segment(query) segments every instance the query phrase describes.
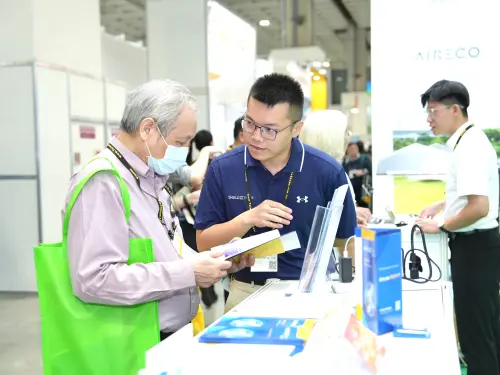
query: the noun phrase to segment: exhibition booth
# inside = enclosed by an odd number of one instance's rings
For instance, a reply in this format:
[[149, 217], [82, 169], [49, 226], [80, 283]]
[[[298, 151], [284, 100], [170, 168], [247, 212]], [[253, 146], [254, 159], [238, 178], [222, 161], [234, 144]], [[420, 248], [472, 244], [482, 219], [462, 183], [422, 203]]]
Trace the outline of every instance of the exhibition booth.
[[[398, 233], [399, 237], [395, 242], [403, 252], [393, 250], [400, 262], [383, 282], [396, 279], [401, 284], [401, 303], [378, 311], [401, 311], [401, 321], [397, 320], [389, 331], [380, 331], [380, 327], [364, 319], [364, 315], [374, 311], [373, 287], [358, 270], [373, 261], [373, 254], [383, 256], [383, 249], [369, 246], [367, 237], [357, 238], [356, 249], [361, 248], [362, 265], [355, 267], [354, 283], [345, 283], [336, 278], [324, 278], [324, 289], [306, 293], [299, 291], [302, 280], [296, 282], [272, 280], [206, 331], [212, 334], [217, 327], [228, 329], [230, 322], [239, 322], [234, 337], [261, 335], [255, 327], [266, 323], [270, 317], [295, 322], [280, 338], [298, 337], [300, 344], [284, 345], [278, 341], [237, 343], [229, 341], [207, 341], [203, 334], [192, 339], [192, 328], [188, 326], [147, 353], [144, 374], [213, 372], [221, 370], [207, 365], [211, 358], [225, 357], [224, 365], [244, 373], [280, 371], [289, 373], [398, 374], [404, 369], [404, 374], [461, 374], [453, 318], [453, 296], [451, 290], [447, 236], [442, 233], [416, 237], [414, 227], [415, 215], [429, 203], [443, 198], [449, 155], [443, 146], [444, 138], [431, 136], [419, 96], [431, 85], [441, 79], [459, 80], [467, 86], [471, 96], [470, 117], [484, 129], [496, 149], [497, 120], [487, 117], [495, 106], [495, 90], [494, 64], [499, 60], [500, 52], [494, 45], [494, 34], [486, 29], [493, 23], [494, 12], [485, 12], [491, 5], [485, 0], [473, 4], [464, 0], [427, 0], [423, 3], [385, 0], [372, 3], [372, 80], [374, 87], [370, 92], [348, 93], [343, 96], [342, 107], [356, 117], [364, 109], [358, 132], [372, 140], [374, 180], [374, 213], [382, 219], [368, 226], [373, 233]], [[298, 62], [296, 50], [293, 58], [270, 59], [274, 64], [272, 70], [294, 74], [300, 71], [290, 61]], [[173, 347], [180, 348], [185, 357], [168, 355]], [[434, 27], [421, 28], [422, 19]], [[417, 252], [421, 262], [417, 267], [414, 256]], [[187, 361], [188, 356], [197, 358], [196, 363]], [[306, 329], [310, 319], [315, 329]], [[248, 325], [253, 325], [252, 333], [247, 332]], [[468, 24], [464, 29], [456, 24]], [[359, 298], [360, 284], [363, 298]], [[273, 340], [273, 333], [266, 331]]]
[[[347, 185], [338, 189], [328, 207], [317, 207], [306, 251], [300, 281], [283, 281], [273, 279], [194, 338], [192, 324], [188, 325], [148, 351], [145, 357], [145, 367], [139, 375], [218, 373], [222, 368], [236, 368], [243, 374], [281, 372], [289, 374], [329, 374], [333, 371], [339, 374], [362, 375], [398, 375], [404, 367], [404, 374], [459, 375], [460, 371], [453, 319], [453, 299], [449, 277], [446, 239], [440, 235], [420, 236], [409, 220], [403, 228], [393, 224], [374, 224], [356, 232], [355, 243], [355, 278], [345, 276], [347, 271], [342, 269], [342, 260], [333, 269], [330, 265], [332, 249], [347, 190]], [[281, 252], [287, 246], [285, 236], [256, 247], [260, 234], [252, 237], [253, 247], [246, 247], [241, 240], [227, 246], [226, 257], [246, 251], [258, 256]], [[422, 256], [422, 270], [415, 269], [413, 254]], [[223, 362], [214, 365], [213, 358], [224, 358]]]

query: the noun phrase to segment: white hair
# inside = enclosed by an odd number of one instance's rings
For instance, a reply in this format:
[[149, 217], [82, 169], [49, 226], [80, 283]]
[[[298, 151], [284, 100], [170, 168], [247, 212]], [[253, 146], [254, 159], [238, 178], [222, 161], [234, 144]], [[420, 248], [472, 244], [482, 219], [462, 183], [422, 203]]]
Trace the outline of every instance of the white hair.
[[161, 133], [165, 136], [169, 134], [184, 107], [188, 106], [194, 110], [196, 109], [196, 100], [187, 87], [177, 82], [170, 80], [153, 80], [139, 86], [128, 93], [126, 101], [126, 105], [121, 122], [121, 127], [123, 131], [132, 134], [137, 131], [141, 122], [147, 118], [151, 118], [156, 121]]
[[305, 120], [300, 134], [300, 138], [303, 142], [324, 152], [334, 157], [337, 161], [341, 162], [345, 154], [346, 146], [346, 137], [348, 122], [347, 116], [343, 112], [336, 110], [323, 110], [310, 113]]

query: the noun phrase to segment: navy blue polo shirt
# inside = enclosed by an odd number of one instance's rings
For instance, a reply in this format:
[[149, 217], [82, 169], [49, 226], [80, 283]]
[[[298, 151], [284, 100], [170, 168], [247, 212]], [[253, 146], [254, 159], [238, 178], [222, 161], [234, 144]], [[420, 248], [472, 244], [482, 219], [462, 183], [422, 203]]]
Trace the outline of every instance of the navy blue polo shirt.
[[[292, 142], [291, 156], [285, 168], [273, 176], [261, 163], [253, 158], [245, 146], [238, 147], [216, 158], [208, 168], [196, 213], [195, 226], [196, 230], [204, 230], [214, 225], [230, 221], [248, 209], [244, 173], [246, 165], [253, 208], [266, 200], [272, 200], [284, 204], [292, 209], [293, 219], [290, 224], [280, 229], [280, 235], [296, 230], [302, 248], [278, 255], [278, 272], [252, 272], [248, 267], [234, 275], [235, 279], [245, 282], [264, 281], [269, 278], [279, 278], [285, 280], [299, 280], [316, 206], [326, 206], [333, 196], [334, 190], [340, 186], [348, 183], [343, 168], [335, 159], [319, 150], [304, 144], [295, 137]], [[347, 193], [336, 237], [346, 239], [353, 235], [357, 224], [355, 208], [351, 195]], [[289, 194], [288, 201], [283, 203], [291, 171], [295, 173]], [[262, 233], [269, 230], [268, 228], [256, 228], [256, 232], [250, 230], [246, 236]]]

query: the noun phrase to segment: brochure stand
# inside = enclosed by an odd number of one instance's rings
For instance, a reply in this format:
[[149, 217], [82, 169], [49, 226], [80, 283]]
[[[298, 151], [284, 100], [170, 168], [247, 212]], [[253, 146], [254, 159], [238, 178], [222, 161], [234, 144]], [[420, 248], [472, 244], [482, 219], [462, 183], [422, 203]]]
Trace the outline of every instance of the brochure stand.
[[343, 209], [343, 203], [348, 189], [348, 185], [344, 185], [335, 190], [332, 201], [327, 207], [317, 206], [310, 234], [298, 287], [298, 292], [303, 293], [311, 293], [325, 290], [325, 283], [329, 278], [330, 271], [329, 268], [333, 252], [333, 247]]

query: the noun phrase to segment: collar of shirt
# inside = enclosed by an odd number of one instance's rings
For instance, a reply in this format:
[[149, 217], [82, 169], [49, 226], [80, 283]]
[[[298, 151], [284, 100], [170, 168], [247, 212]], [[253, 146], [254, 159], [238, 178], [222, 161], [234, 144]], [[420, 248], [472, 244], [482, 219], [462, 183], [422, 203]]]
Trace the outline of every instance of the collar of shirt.
[[[304, 164], [305, 151], [303, 143], [299, 139], [294, 137], [292, 140], [292, 145], [291, 154], [289, 159], [283, 171], [286, 172], [301, 172]], [[251, 167], [258, 166], [262, 166], [261, 162], [253, 158], [248, 149], [245, 145], [244, 164]]]
[[[115, 137], [113, 137], [110, 142], [123, 156], [138, 175], [144, 178], [150, 178], [155, 177], [155, 172], [148, 167], [138, 156], [125, 146]], [[156, 175], [157, 178], [164, 180], [164, 184], [166, 184], [169, 176], [160, 176]]]
[[455, 132], [448, 140], [446, 143], [447, 147], [453, 150], [457, 141], [461, 134], [465, 129], [468, 126], [472, 124], [472, 121], [468, 121], [459, 127]]

